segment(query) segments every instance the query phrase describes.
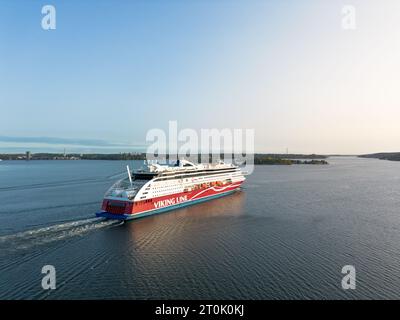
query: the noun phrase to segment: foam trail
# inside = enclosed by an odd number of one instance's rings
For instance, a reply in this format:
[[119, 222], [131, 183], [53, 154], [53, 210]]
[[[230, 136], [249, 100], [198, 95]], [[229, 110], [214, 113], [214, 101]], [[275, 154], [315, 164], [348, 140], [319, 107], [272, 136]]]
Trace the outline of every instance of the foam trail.
[[102, 218], [91, 218], [87, 219], [83, 219], [35, 229], [2, 236], [0, 236], [0, 250], [11, 250], [13, 251], [23, 249], [27, 249], [36, 246], [77, 236], [79, 236], [94, 230], [111, 226], [123, 224], [119, 221], [111, 220], [105, 220]]

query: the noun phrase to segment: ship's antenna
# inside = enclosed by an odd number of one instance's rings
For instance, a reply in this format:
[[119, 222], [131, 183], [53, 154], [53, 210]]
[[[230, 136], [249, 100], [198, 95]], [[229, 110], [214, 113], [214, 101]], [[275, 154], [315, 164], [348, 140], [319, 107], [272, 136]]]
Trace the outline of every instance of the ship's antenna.
[[130, 184], [132, 188], [132, 180], [131, 173], [129, 167], [129, 165], [127, 165], [127, 170], [130, 183]]

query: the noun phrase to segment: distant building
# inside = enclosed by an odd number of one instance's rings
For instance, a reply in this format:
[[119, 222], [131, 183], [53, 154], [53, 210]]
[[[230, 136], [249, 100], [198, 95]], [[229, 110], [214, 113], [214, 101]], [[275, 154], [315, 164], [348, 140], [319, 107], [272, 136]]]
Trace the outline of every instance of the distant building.
[[26, 153], [26, 160], [31, 160], [31, 153], [32, 152], [28, 151]]

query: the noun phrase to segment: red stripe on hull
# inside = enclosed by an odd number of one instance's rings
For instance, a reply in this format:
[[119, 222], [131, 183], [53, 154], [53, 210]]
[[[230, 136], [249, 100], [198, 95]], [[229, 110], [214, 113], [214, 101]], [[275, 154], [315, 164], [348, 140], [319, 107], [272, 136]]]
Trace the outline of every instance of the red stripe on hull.
[[149, 211], [156, 210], [200, 199], [216, 195], [239, 188], [242, 182], [240, 182], [222, 186], [214, 186], [203, 189], [196, 190], [174, 194], [155, 198], [146, 200], [132, 202], [130, 201], [126, 201], [103, 199], [102, 210], [114, 214], [131, 214], [133, 215]]

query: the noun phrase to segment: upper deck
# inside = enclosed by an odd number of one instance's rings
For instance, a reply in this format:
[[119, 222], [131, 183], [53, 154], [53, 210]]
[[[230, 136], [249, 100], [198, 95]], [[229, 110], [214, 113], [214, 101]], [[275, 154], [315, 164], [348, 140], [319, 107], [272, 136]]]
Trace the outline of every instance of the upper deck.
[[212, 170], [233, 169], [237, 167], [232, 164], [227, 164], [221, 161], [215, 164], [195, 164], [189, 161], [185, 160], [177, 160], [177, 163], [174, 165], [161, 165], [157, 163], [147, 165], [146, 169], [140, 169], [135, 172], [135, 174], [150, 173], [156, 173], [160, 176], [185, 172]]
[[205, 175], [216, 173], [231, 172], [238, 170], [238, 167], [232, 164], [226, 164], [221, 161], [215, 164], [194, 164], [186, 160], [178, 160], [175, 165], [148, 164], [141, 168], [130, 173], [132, 175], [118, 181], [106, 192], [105, 197], [109, 199], [122, 200], [133, 200], [136, 195], [145, 184], [151, 180], [158, 181], [176, 179], [190, 176]]

